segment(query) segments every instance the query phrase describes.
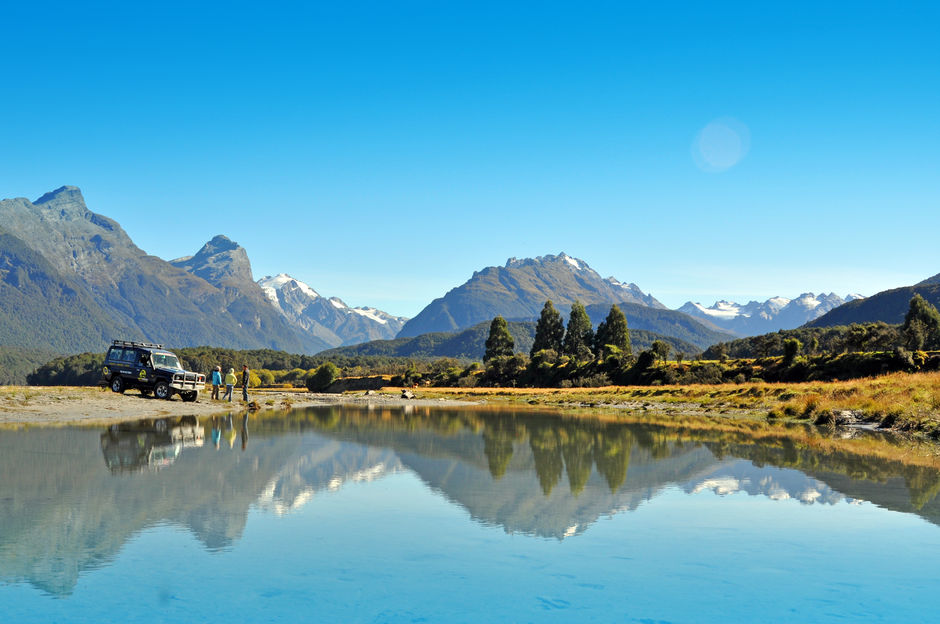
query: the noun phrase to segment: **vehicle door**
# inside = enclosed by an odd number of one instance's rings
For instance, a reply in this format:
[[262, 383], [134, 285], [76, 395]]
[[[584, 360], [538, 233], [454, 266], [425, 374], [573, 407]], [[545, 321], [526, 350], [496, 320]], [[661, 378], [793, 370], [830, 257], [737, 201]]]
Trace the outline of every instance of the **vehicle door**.
[[145, 350], [137, 349], [135, 354], [134, 361], [136, 378], [139, 383], [145, 384], [152, 380], [152, 366], [150, 352]]

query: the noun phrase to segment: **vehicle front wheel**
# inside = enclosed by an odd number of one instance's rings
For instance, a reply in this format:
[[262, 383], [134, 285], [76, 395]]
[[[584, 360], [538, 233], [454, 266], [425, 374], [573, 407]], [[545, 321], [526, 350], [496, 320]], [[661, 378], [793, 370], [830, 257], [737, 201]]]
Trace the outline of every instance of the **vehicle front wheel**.
[[125, 389], [125, 385], [122, 378], [118, 374], [111, 379], [110, 386], [113, 392], [118, 393], [123, 393]]
[[158, 381], [154, 387], [154, 394], [157, 399], [169, 399], [171, 396], [171, 392], [168, 384], [164, 381]]
[[181, 397], [184, 402], [195, 402], [198, 397], [198, 391], [187, 392], [181, 393]]

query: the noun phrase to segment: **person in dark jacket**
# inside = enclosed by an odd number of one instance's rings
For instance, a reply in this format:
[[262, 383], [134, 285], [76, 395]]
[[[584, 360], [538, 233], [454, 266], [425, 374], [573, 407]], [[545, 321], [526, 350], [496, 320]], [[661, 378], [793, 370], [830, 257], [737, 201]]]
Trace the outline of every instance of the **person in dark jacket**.
[[243, 364], [242, 376], [241, 383], [242, 387], [243, 401], [247, 403], [249, 401], [248, 390], [250, 376], [250, 372], [247, 364]]

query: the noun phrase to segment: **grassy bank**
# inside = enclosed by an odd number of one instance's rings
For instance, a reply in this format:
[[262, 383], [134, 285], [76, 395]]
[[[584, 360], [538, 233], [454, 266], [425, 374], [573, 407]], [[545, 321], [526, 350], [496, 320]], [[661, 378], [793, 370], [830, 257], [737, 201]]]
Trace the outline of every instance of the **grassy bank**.
[[724, 414], [752, 420], [785, 422], [802, 421], [817, 424], [835, 424], [847, 421], [862, 421], [897, 430], [923, 433], [940, 439], [940, 372], [914, 374], [898, 373], [872, 378], [833, 382], [720, 384], [714, 385], [614, 386], [595, 388], [422, 388], [416, 391], [421, 398], [456, 398], [500, 404], [541, 406], [561, 408], [585, 407], [645, 410], [674, 415]]

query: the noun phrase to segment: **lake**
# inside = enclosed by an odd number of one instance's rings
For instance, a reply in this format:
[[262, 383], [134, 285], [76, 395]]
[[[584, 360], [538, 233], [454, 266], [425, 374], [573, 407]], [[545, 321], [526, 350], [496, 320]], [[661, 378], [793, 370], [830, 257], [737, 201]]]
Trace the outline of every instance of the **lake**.
[[0, 611], [3, 622], [296, 622], [913, 622], [935, 620], [940, 606], [940, 473], [934, 467], [872, 456], [872, 446], [894, 444], [863, 439], [818, 445], [804, 435], [753, 438], [741, 433], [565, 418], [555, 413], [457, 408], [324, 407], [283, 413], [129, 422], [111, 426], [0, 430]]

